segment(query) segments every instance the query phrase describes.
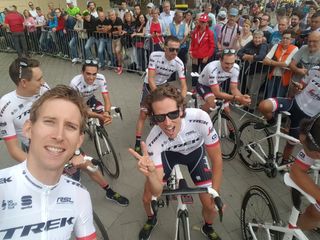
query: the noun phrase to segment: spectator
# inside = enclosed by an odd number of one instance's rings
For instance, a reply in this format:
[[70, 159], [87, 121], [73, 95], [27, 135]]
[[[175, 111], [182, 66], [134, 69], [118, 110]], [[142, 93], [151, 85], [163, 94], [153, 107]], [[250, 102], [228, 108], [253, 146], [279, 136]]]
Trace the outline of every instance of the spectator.
[[241, 28], [237, 23], [238, 13], [239, 13], [238, 9], [234, 8], [231, 8], [229, 11], [227, 23], [221, 28], [221, 32], [218, 35], [218, 46], [219, 50], [222, 50], [226, 48], [230, 48], [233, 46], [236, 39], [237, 34], [239, 34], [241, 30]]
[[281, 18], [282, 19], [284, 17], [286, 17], [286, 9], [284, 8], [278, 8], [276, 12], [276, 16], [277, 24], [273, 27], [273, 31], [272, 32], [278, 31], [279, 30], [278, 28], [278, 24]]
[[113, 9], [109, 11], [108, 17], [110, 21], [111, 28], [110, 31], [112, 38], [112, 51], [116, 58], [117, 62], [117, 69], [115, 70], [119, 75], [122, 74], [123, 70], [122, 65], [122, 51], [121, 36], [123, 29], [123, 24], [122, 20], [118, 17], [117, 18], [116, 13], [114, 9]]
[[216, 25], [214, 26], [215, 34], [216, 32], [219, 38], [219, 35], [223, 26], [226, 24], [227, 20], [227, 12], [223, 10], [222, 10], [218, 13]]
[[[208, 24], [209, 18], [207, 14], [202, 14], [198, 20], [198, 24], [196, 28], [191, 35], [191, 39], [190, 56], [192, 60], [192, 72], [201, 72], [206, 65], [208, 63], [212, 60], [214, 53], [214, 39], [213, 32], [209, 29]], [[197, 83], [197, 78], [193, 77], [192, 80], [192, 86], [195, 87]]]
[[11, 6], [7, 8], [8, 12], [5, 17], [4, 25], [5, 27], [10, 29], [15, 49], [18, 53], [18, 57], [22, 57], [23, 53], [26, 57], [30, 57], [28, 52], [26, 38], [25, 39], [24, 27], [23, 22], [24, 24], [24, 19], [22, 15], [16, 11], [15, 10], [12, 6]]
[[163, 12], [161, 13], [159, 18], [163, 21], [165, 28], [163, 30], [163, 34], [165, 35], [169, 35], [169, 25], [173, 20], [175, 12], [169, 9], [171, 8], [170, 4], [170, 1], [164, 1], [162, 4]]
[[318, 11], [312, 15], [311, 19], [310, 30], [313, 31], [320, 31], [320, 10]]
[[269, 43], [269, 40], [273, 31], [273, 30], [270, 26], [270, 15], [265, 13], [261, 16], [259, 27], [259, 30], [263, 31], [264, 35], [264, 41]]
[[141, 15], [138, 16], [135, 26], [135, 30], [133, 34], [130, 36], [133, 38], [134, 42], [134, 46], [136, 50], [137, 54], [137, 59], [138, 67], [137, 67], [139, 71], [144, 71], [146, 68], [145, 50], [144, 47], [144, 38], [146, 31], [146, 26], [147, 20], [146, 16], [141, 14]]
[[46, 14], [50, 14], [53, 18], [55, 15], [55, 10], [53, 2], [49, 2], [48, 5], [48, 13]]
[[124, 47], [126, 54], [126, 55], [130, 57], [131, 62], [128, 68], [134, 70], [136, 70], [135, 62], [136, 58], [136, 51], [134, 51], [132, 38], [131, 37], [135, 30], [135, 23], [133, 17], [133, 16], [130, 12], [126, 12], [124, 15], [123, 24], [122, 40], [122, 44]]
[[133, 16], [135, 21], [137, 21], [138, 17], [142, 14], [141, 10], [141, 6], [139, 4], [135, 4], [134, 7], [134, 11]]
[[33, 2], [29, 1], [28, 4], [29, 8], [29, 12], [31, 16], [35, 19], [37, 16], [36, 8], [34, 6]]
[[178, 57], [181, 59], [184, 64], [184, 68], [186, 69], [187, 59], [188, 50], [186, 41], [187, 39], [188, 33], [189, 35], [188, 29], [185, 23], [184, 21], [183, 23], [183, 12], [180, 10], [176, 10], [175, 13], [174, 20], [173, 22], [169, 24], [170, 35], [177, 37], [180, 41], [180, 49], [178, 53]]
[[[108, 25], [110, 25], [109, 21], [106, 17], [105, 13], [103, 11], [99, 11], [98, 14], [97, 24], [96, 29], [97, 31], [96, 38], [98, 41], [98, 54], [99, 62], [98, 67], [102, 69], [103, 70], [105, 70], [105, 52], [108, 42], [107, 44], [108, 40], [107, 36], [108, 28], [107, 30]], [[109, 57], [109, 55], [111, 53], [107, 53]]]
[[260, 88], [264, 81], [266, 73], [264, 73], [263, 65], [261, 62], [267, 54], [268, 49], [268, 45], [263, 40], [263, 35], [264, 37], [263, 31], [259, 30], [255, 30], [253, 34], [253, 40], [248, 43], [242, 48], [238, 51], [237, 55], [244, 63], [242, 69], [243, 73], [239, 76], [244, 76], [241, 80], [241, 86], [242, 92], [247, 90], [250, 97], [251, 95], [251, 104], [249, 107], [249, 112], [253, 112], [256, 105], [258, 101], [259, 93]]
[[320, 32], [315, 32], [315, 31], [311, 33], [310, 33], [308, 37], [308, 44], [301, 47], [298, 51], [294, 56], [290, 64], [290, 68], [293, 72], [293, 76], [292, 80], [296, 82], [300, 82], [302, 78], [306, 76], [309, 70], [314, 66], [320, 65]]
[[58, 20], [56, 15], [52, 16], [51, 13], [49, 13], [47, 14], [48, 24], [48, 32], [47, 32], [43, 35], [41, 35], [41, 37], [44, 36], [44, 38], [40, 39], [40, 43], [41, 49], [45, 52], [53, 53], [57, 51], [57, 41], [55, 33], [51, 30], [58, 26]]
[[122, 1], [121, 4], [121, 8], [120, 8], [118, 17], [122, 20], [124, 20], [124, 16], [126, 12], [130, 12], [131, 15], [133, 16], [133, 15], [132, 11], [129, 10], [127, 6], [127, 2], [126, 1]]
[[85, 55], [87, 59], [93, 59], [92, 53], [91, 50], [92, 46], [95, 45], [97, 46], [98, 42], [95, 36], [95, 33], [97, 25], [97, 19], [90, 14], [90, 12], [85, 10], [83, 13], [84, 20], [83, 24], [83, 28], [86, 32], [88, 37], [88, 39], [85, 45]]
[[38, 51], [37, 37], [36, 34], [36, 22], [28, 10], [24, 10], [23, 12], [24, 20], [24, 25], [26, 30], [25, 35], [27, 43], [28, 49], [32, 51]]
[[205, 2], [203, 5], [203, 13], [207, 14], [211, 20], [212, 24], [212, 29], [211, 27], [212, 31], [216, 23], [216, 19], [214, 14], [212, 12], [212, 4], [209, 2]]
[[303, 44], [303, 39], [300, 35], [302, 34], [302, 29], [301, 31], [300, 25], [302, 21], [302, 13], [299, 11], [294, 11], [292, 14], [290, 21], [291, 23], [289, 27], [289, 29], [291, 29], [296, 33], [296, 37], [294, 43], [295, 41], [296, 46], [300, 48]]
[[236, 41], [234, 42], [233, 49], [238, 50], [242, 48], [253, 39], [253, 37], [251, 31], [250, 31], [252, 23], [251, 22], [249, 19], [245, 19], [243, 25], [242, 29], [240, 32], [236, 37]]
[[146, 32], [147, 36], [151, 36], [150, 47], [150, 52], [155, 51], [163, 51], [163, 49], [162, 47], [164, 43], [164, 40], [163, 35], [165, 35], [165, 26], [164, 22], [160, 19], [159, 18], [159, 9], [157, 8], [153, 8], [151, 12], [152, 13], [152, 17], [151, 20], [148, 21], [146, 27]]
[[[285, 97], [287, 93], [288, 88], [292, 75], [291, 70], [286, 69], [290, 64], [293, 57], [298, 50], [298, 49], [295, 45], [291, 44], [295, 37], [295, 32], [292, 30], [284, 30], [283, 33], [281, 42], [279, 44], [275, 44], [269, 52], [266, 57], [263, 61], [264, 64], [273, 67], [272, 71], [269, 73], [268, 80], [269, 78], [267, 89], [267, 98], [276, 97]], [[279, 22], [279, 29], [281, 26]]]
[[66, 13], [68, 13], [69, 16], [75, 17], [76, 15], [76, 14], [80, 13], [80, 8], [76, 6], [74, 6], [73, 0], [67, 0], [66, 2], [67, 6]]
[[55, 11], [55, 13], [57, 17], [58, 23], [57, 27], [52, 29], [52, 30], [56, 35], [57, 40], [57, 44], [59, 51], [58, 55], [63, 55], [66, 59], [68, 56], [67, 40], [66, 35], [64, 13], [63, 14], [60, 8], [56, 8]]
[[152, 9], [155, 8], [154, 4], [150, 2], [150, 3], [147, 4], [147, 12], [146, 16], [148, 21], [152, 18]]
[[184, 12], [184, 21], [186, 25], [186, 26], [188, 29], [188, 33], [190, 34], [195, 28], [195, 23], [193, 19], [193, 14], [191, 10], [188, 10]]
[[98, 18], [98, 14], [96, 9], [96, 5], [95, 2], [89, 1], [87, 4], [87, 9], [90, 14], [95, 18]]
[[69, 41], [69, 46], [72, 62], [73, 63], [77, 63], [80, 59], [79, 60], [78, 45], [82, 53], [82, 57], [84, 61], [86, 59], [85, 54], [85, 44], [87, 37], [87, 33], [85, 32], [83, 27], [84, 21], [81, 15], [81, 13], [77, 13], [75, 17], [76, 19], [76, 23], [74, 27], [74, 30], [76, 34], [74, 34], [70, 42]]
[[[37, 43], [39, 47], [41, 35], [44, 30], [44, 25], [45, 27], [47, 22], [45, 17], [46, 16], [44, 16], [40, 7], [36, 7], [37, 15], [35, 19], [36, 23], [37, 39]], [[40, 48], [39, 49], [40, 51]]]
[[281, 42], [282, 38], [283, 32], [288, 29], [289, 25], [289, 19], [286, 15], [285, 17], [280, 18], [278, 22], [278, 30], [273, 32], [270, 37], [270, 38], [269, 42], [272, 46]]

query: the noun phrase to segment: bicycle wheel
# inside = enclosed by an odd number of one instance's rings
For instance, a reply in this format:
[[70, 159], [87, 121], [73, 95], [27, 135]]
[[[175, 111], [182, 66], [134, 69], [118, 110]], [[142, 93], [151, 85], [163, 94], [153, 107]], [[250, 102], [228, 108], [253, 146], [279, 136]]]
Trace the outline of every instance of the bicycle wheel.
[[220, 139], [222, 155], [223, 160], [232, 160], [235, 156], [237, 152], [238, 145], [238, 130], [236, 125], [232, 118], [228, 115], [223, 112], [221, 114], [221, 123], [219, 123], [219, 113], [215, 114], [212, 118], [212, 122], [215, 130], [216, 130], [218, 134]]
[[[246, 193], [242, 201], [240, 217], [241, 225], [242, 238], [245, 240], [252, 240], [253, 238], [250, 232], [248, 223], [266, 224], [264, 223], [275, 224], [279, 224], [280, 220], [278, 212], [273, 201], [266, 191], [262, 187], [254, 185], [250, 187]], [[254, 233], [257, 239], [261, 240], [268, 239], [267, 233], [265, 228], [261, 227], [253, 227]], [[271, 239], [274, 240], [280, 240], [281, 233], [276, 231], [270, 231]]]
[[260, 162], [256, 154], [249, 149], [248, 145], [250, 145], [258, 154], [266, 159], [272, 157], [273, 151], [273, 143], [272, 138], [268, 138], [264, 141], [257, 143], [253, 144], [254, 142], [259, 140], [265, 138], [270, 135], [268, 129], [264, 129], [258, 130], [253, 128], [258, 121], [252, 119], [243, 123], [239, 129], [239, 155], [241, 160], [248, 169], [254, 171], [262, 171], [263, 167]]
[[187, 219], [187, 213], [185, 212], [180, 212], [182, 213], [178, 213], [179, 215], [179, 217], [178, 222], [179, 220], [178, 227], [178, 234], [177, 239], [180, 240], [189, 240], [188, 232]]
[[100, 240], [109, 240], [109, 238], [107, 234], [107, 232], [105, 228], [97, 214], [93, 211], [94, 226], [95, 226], [97, 238], [95, 239]]
[[113, 146], [110, 140], [106, 131], [103, 127], [97, 127], [95, 132], [94, 141], [95, 147], [104, 169], [110, 176], [114, 178], [118, 178], [119, 176], [119, 164], [117, 156]]

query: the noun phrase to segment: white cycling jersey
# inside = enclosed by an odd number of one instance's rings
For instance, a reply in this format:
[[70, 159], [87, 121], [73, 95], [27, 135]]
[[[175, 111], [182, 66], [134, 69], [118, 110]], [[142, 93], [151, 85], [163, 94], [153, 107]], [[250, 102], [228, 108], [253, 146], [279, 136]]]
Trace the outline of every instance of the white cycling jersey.
[[230, 83], [238, 84], [239, 71], [240, 71], [239, 65], [235, 63], [230, 71], [231, 72], [227, 72], [222, 69], [220, 60], [218, 60], [208, 63], [202, 71], [198, 79], [198, 82], [203, 85], [208, 86], [219, 85], [225, 81], [229, 79], [230, 79]]
[[306, 87], [300, 93], [295, 96], [296, 101], [301, 110], [306, 114], [311, 117], [312, 117], [319, 113], [320, 111], [320, 68], [319, 66], [315, 66], [309, 70], [308, 75], [305, 76], [302, 80], [306, 85]]
[[92, 97], [94, 96], [95, 92], [99, 89], [102, 94], [108, 94], [108, 90], [106, 80], [104, 76], [104, 75], [98, 73], [94, 82], [90, 85], [86, 83], [82, 74], [80, 74], [76, 76], [72, 79], [69, 86], [77, 90], [81, 93], [85, 100], [86, 101], [87, 101]]
[[165, 151], [171, 151], [178, 152], [182, 154], [186, 155], [192, 152], [204, 144], [209, 147], [214, 146], [219, 143], [219, 138], [212, 124], [212, 121], [207, 113], [200, 109], [191, 108], [187, 108], [185, 117], [181, 119], [181, 127], [180, 131], [175, 139], [171, 139], [163, 132], [159, 126], [154, 126], [148, 136], [146, 140], [146, 144], [148, 149], [149, 156], [154, 162], [157, 167], [162, 165], [161, 157], [161, 153]]
[[84, 239], [88, 240], [96, 238], [95, 229], [93, 223], [91, 200], [88, 191], [83, 188], [80, 183], [65, 176], [61, 176], [60, 180], [55, 186], [48, 186], [43, 184], [33, 177], [27, 168], [26, 160], [22, 163], [6, 169], [0, 170], [0, 197], [1, 201], [0, 216], [0, 239], [53, 240], [61, 240], [70, 239], [73, 230], [77, 239]]
[[[160, 51], [156, 51], [151, 53], [149, 60], [148, 70], [155, 70], [156, 74], [155, 79], [155, 83], [156, 85], [160, 85], [166, 83], [169, 78], [173, 73], [177, 71], [178, 73], [179, 79], [185, 79], [184, 69], [184, 65], [182, 61], [177, 57], [174, 59], [170, 61], [166, 60], [165, 53]], [[148, 76], [147, 74], [143, 82], [148, 83]]]
[[39, 94], [35, 95], [31, 97], [24, 97], [17, 95], [16, 91], [13, 91], [3, 96], [0, 100], [0, 138], [2, 138], [6, 141], [17, 137], [24, 145], [28, 146], [29, 142], [27, 138], [23, 135], [23, 126], [25, 121], [29, 119], [29, 115], [32, 104], [45, 92], [49, 89], [49, 85], [45, 84], [41, 88]]

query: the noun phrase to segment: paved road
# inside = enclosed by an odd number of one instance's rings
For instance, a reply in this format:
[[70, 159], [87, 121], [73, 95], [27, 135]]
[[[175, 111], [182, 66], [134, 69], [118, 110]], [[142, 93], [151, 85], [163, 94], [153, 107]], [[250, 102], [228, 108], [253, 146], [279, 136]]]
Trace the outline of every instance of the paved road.
[[[137, 239], [138, 233], [146, 218], [144, 212], [141, 200], [143, 188], [144, 178], [136, 169], [135, 160], [129, 156], [127, 149], [133, 145], [135, 139], [134, 135], [142, 82], [139, 76], [133, 73], [124, 73], [120, 76], [109, 70], [101, 72], [106, 76], [111, 94], [111, 100], [113, 105], [121, 106], [124, 116], [123, 122], [117, 119], [107, 128], [119, 156], [121, 172], [119, 177], [116, 181], [107, 177], [114, 189], [127, 196], [130, 201], [129, 207], [120, 207], [111, 202], [105, 200], [103, 191], [95, 184], [89, 181], [86, 175], [82, 174], [82, 183], [87, 187], [91, 194], [94, 207], [108, 231], [111, 240], [132, 240]], [[214, 226], [223, 240], [236, 240], [241, 239], [239, 215], [242, 197], [249, 186], [257, 184], [263, 187], [271, 194], [277, 205], [282, 219], [286, 221], [290, 208], [289, 189], [283, 185], [280, 175], [274, 179], [269, 179], [262, 173], [253, 173], [244, 168], [237, 156], [233, 161], [224, 163], [224, 174], [222, 190], [222, 196], [226, 206], [223, 223], [216, 222]], [[41, 63], [44, 74], [44, 78], [52, 87], [59, 83], [68, 84], [73, 76], [80, 73], [81, 65], [73, 65], [67, 61], [55, 58], [35, 56]], [[175, 216], [175, 202], [168, 208], [160, 209], [158, 225], [152, 235], [152, 239], [173, 239]], [[0, 67], [1, 83], [0, 96], [14, 89], [14, 85], [8, 77], [8, 67], [15, 57], [15, 54], [0, 53]], [[192, 230], [192, 239], [204, 239], [199, 230], [202, 223], [201, 208], [198, 198], [194, 196], [195, 204], [189, 206]], [[0, 140], [0, 169], [15, 164], [7, 154], [4, 143]], [[84, 147], [87, 153], [95, 155], [93, 144], [87, 139]], [[311, 238], [312, 239], [319, 239], [319, 235]]]

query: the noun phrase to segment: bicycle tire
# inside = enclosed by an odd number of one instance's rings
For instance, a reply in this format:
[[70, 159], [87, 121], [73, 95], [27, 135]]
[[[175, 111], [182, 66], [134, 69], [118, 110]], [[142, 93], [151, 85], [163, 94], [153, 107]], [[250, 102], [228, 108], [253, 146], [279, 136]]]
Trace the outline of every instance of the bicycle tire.
[[[114, 178], [118, 178], [120, 173], [119, 168], [119, 164], [116, 152], [110, 140], [106, 131], [103, 127], [97, 127], [95, 132], [94, 141], [95, 147], [103, 168], [108, 174], [109, 175]], [[106, 149], [102, 149], [103, 146]]]
[[181, 212], [179, 217], [178, 220], [179, 221], [178, 226], [178, 234], [177, 239], [180, 240], [189, 240], [188, 235], [187, 218], [186, 214], [185, 212]]
[[[259, 223], [263, 224], [266, 223], [275, 224], [279, 224], [280, 220], [278, 212], [272, 199], [266, 191], [260, 186], [254, 185], [249, 188], [246, 193], [244, 197], [242, 202], [240, 215], [242, 238], [244, 240], [252, 240], [253, 238], [249, 230], [248, 225], [249, 222]], [[257, 227], [253, 229], [258, 240], [262, 240], [267, 239], [267, 233], [263, 227]], [[271, 237], [272, 240], [280, 240], [281, 236], [281, 233], [276, 231], [270, 231]], [[270, 215], [266, 219], [265, 211]]]
[[[238, 129], [233, 119], [228, 115], [223, 112], [221, 113], [222, 125], [224, 125], [224, 122], [228, 124], [224, 127], [225, 126], [222, 126], [220, 135], [219, 133], [219, 127], [217, 126], [219, 113], [215, 114], [212, 118], [212, 122], [215, 130], [216, 130], [218, 134], [220, 139], [222, 155], [223, 160], [232, 160], [235, 156], [237, 154], [237, 150], [239, 145], [239, 136]], [[232, 129], [232, 131], [229, 130]], [[233, 131], [233, 136], [232, 134]]]
[[109, 240], [109, 238], [106, 230], [103, 224], [98, 216], [95, 212], [96, 211], [93, 211], [93, 215], [94, 225], [96, 230], [96, 234], [97, 240]]
[[[251, 151], [248, 147], [248, 144], [255, 142], [257, 140], [261, 139], [270, 135], [269, 131], [265, 128], [260, 130], [254, 129], [254, 125], [259, 121], [251, 119], [242, 124], [239, 129], [239, 155], [242, 162], [249, 170], [258, 172], [264, 170], [263, 166], [259, 163], [259, 159], [257, 158], [256, 154]], [[274, 147], [272, 138], [268, 138], [265, 142], [268, 144], [259, 144], [269, 158], [272, 156]], [[250, 146], [255, 149], [262, 157], [263, 154], [256, 144]]]

